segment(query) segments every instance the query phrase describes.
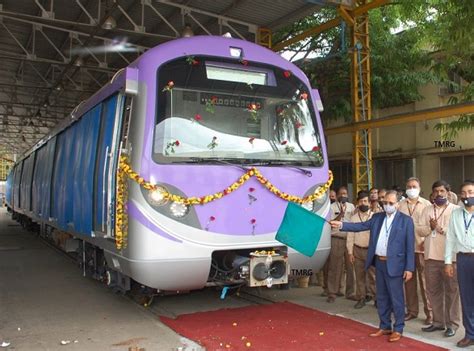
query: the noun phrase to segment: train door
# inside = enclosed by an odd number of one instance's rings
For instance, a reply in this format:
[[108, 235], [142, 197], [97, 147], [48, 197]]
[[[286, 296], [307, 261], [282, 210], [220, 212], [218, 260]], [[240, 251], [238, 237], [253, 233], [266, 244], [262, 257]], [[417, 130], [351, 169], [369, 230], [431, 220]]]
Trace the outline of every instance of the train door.
[[116, 175], [121, 143], [121, 137], [123, 125], [124, 113], [126, 109], [125, 96], [120, 93], [109, 98], [103, 102], [101, 120], [101, 125], [99, 135], [94, 180], [94, 220], [93, 227], [95, 236], [109, 237], [113, 236], [115, 205], [115, 197]]

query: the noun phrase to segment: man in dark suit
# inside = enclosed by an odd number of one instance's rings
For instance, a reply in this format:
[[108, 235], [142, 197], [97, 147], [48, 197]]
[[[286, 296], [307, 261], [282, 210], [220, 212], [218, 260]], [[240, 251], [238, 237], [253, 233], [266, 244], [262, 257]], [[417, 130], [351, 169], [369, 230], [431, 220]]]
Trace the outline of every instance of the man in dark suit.
[[[358, 232], [370, 230], [370, 236], [366, 264], [366, 271], [371, 265], [376, 267], [376, 284], [377, 306], [380, 322], [380, 330], [369, 335], [375, 337], [389, 334], [389, 342], [399, 341], [403, 333], [405, 312], [404, 287], [404, 281], [409, 281], [415, 268], [414, 253], [414, 223], [410, 217], [398, 211], [398, 205], [397, 192], [392, 190], [386, 193], [383, 202], [384, 212], [374, 214], [369, 221], [358, 223], [352, 223], [336, 221], [330, 221], [332, 227], [349, 232]], [[394, 312], [395, 322], [392, 329], [391, 312]]]

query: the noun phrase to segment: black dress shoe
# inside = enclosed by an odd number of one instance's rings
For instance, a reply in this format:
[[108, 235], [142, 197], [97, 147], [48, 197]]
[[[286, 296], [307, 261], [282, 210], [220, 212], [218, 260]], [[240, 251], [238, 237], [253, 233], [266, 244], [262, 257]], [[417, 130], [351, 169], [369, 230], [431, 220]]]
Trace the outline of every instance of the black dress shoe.
[[463, 348], [466, 347], [473, 345], [474, 345], [474, 339], [464, 338], [457, 343], [457, 347]]
[[421, 327], [422, 331], [427, 332], [442, 331], [446, 329], [443, 327], [437, 327], [433, 325], [431, 325], [427, 327]]
[[451, 337], [455, 335], [456, 333], [456, 331], [451, 328], [447, 328], [444, 334], [445, 337]]
[[354, 306], [355, 309], [359, 309], [363, 308], [366, 304], [364, 299], [362, 299], [358, 301]]

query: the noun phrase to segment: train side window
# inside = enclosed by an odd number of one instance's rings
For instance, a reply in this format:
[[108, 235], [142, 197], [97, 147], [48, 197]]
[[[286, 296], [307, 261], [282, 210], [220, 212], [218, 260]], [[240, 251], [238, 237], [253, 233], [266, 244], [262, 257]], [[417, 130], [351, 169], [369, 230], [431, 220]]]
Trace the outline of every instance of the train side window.
[[130, 121], [131, 116], [133, 108], [133, 103], [134, 101], [132, 96], [130, 96], [126, 95], [125, 97], [124, 95], [124, 102], [122, 114], [123, 114], [122, 120], [121, 133], [120, 131], [121, 151], [124, 150], [122, 149], [128, 150], [130, 145], [129, 144]]

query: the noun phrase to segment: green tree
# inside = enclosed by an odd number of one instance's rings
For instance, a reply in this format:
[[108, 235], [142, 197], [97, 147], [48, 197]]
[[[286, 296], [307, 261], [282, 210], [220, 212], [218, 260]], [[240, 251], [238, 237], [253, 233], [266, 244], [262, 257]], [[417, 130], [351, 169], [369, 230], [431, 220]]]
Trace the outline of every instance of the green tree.
[[[424, 40], [432, 45], [434, 50], [440, 52], [440, 58], [432, 67], [440, 81], [448, 86], [459, 88], [450, 78], [454, 72], [462, 77], [468, 84], [462, 88], [460, 96], [453, 96], [449, 102], [453, 104], [463, 102], [474, 101], [474, 28], [472, 24], [474, 20], [474, 2], [469, 0], [404, 0], [401, 5], [401, 12], [405, 19], [412, 19], [417, 22], [417, 27], [423, 35]], [[435, 128], [443, 132], [443, 139], [453, 139], [459, 131], [466, 130], [474, 128], [474, 115], [461, 115], [456, 121], [436, 124]]]
[[[473, 100], [474, 91], [471, 80], [474, 76], [473, 51], [474, 26], [470, 24], [474, 18], [473, 14], [474, 2], [454, 0], [404, 0], [369, 11], [370, 29], [372, 102], [374, 108], [379, 108], [402, 105], [422, 99], [418, 91], [419, 87], [431, 81], [455, 85], [449, 78], [454, 71], [470, 84], [463, 90], [460, 99], [452, 99], [452, 103]], [[311, 53], [316, 53], [317, 58], [309, 60], [303, 59], [299, 63], [310, 77], [314, 85], [320, 89], [325, 106], [324, 119], [351, 118], [350, 93], [350, 59], [348, 53], [350, 42], [348, 29], [342, 26], [323, 33], [319, 36], [291, 46], [289, 49], [306, 57]], [[338, 15], [335, 8], [329, 8], [282, 30], [275, 36], [276, 40], [283, 40], [306, 29], [325, 22]], [[471, 116], [462, 116], [456, 123], [447, 125], [438, 125], [437, 128], [452, 132], [474, 126], [474, 122]], [[394, 29], [399, 27], [406, 29], [394, 34]]]

